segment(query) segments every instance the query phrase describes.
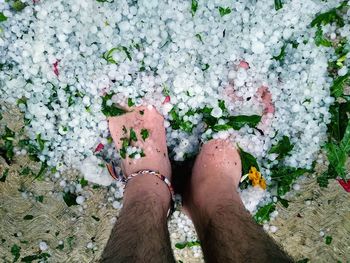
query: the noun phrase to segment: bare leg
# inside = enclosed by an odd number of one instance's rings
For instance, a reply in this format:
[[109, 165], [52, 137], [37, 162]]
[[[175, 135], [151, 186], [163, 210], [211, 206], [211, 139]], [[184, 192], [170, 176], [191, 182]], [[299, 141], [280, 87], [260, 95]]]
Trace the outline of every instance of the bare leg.
[[[170, 206], [170, 193], [168, 188], [160, 179], [153, 175], [147, 175], [138, 176], [129, 181], [124, 192], [124, 201], [122, 210], [105, 249], [102, 256], [102, 262], [111, 262], [115, 263], [124, 262], [128, 263], [137, 262], [174, 262], [174, 258], [172, 253], [167, 225], [167, 213]], [[131, 141], [132, 146], [141, 148], [146, 156], [139, 159], [134, 159], [128, 156], [122, 160], [123, 173], [127, 176], [141, 170], [152, 170], [157, 171], [171, 180], [171, 170], [168, 156], [166, 143], [165, 130], [163, 125], [164, 119], [155, 109], [151, 108], [140, 107], [127, 114], [109, 119], [109, 126], [112, 137], [118, 149], [122, 148], [122, 140], [129, 137], [132, 130], [137, 138]], [[141, 134], [142, 130], [147, 130], [148, 136], [142, 138]]]
[[125, 191], [123, 207], [119, 218], [111, 234], [110, 238], [103, 254], [102, 262], [111, 262], [115, 263], [120, 262], [175, 262], [172, 253], [167, 225], [167, 214], [170, 204], [169, 190], [160, 180], [152, 175], [146, 175], [136, 178], [130, 181]]
[[241, 162], [238, 152], [227, 141], [215, 140], [204, 145], [195, 163], [189, 189], [189, 194], [185, 196], [184, 206], [194, 223], [200, 239], [206, 262], [293, 262], [252, 219], [251, 215], [246, 211], [238, 193], [236, 191], [240, 177], [241, 169]]

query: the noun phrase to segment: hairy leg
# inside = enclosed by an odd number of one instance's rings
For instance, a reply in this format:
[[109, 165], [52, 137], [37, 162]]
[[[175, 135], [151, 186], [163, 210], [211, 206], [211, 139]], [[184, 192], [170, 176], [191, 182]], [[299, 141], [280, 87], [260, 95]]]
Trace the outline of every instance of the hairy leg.
[[127, 186], [124, 197], [125, 201], [119, 218], [112, 232], [102, 257], [102, 262], [111, 262], [115, 263], [120, 262], [175, 262], [171, 248], [167, 224], [167, 214], [170, 204], [170, 200], [169, 191], [165, 184], [153, 175], [143, 175], [130, 181]]
[[253, 221], [251, 216], [246, 210], [236, 190], [241, 176], [241, 162], [238, 152], [228, 142], [220, 140], [213, 140], [204, 145], [195, 163], [189, 188], [189, 194], [184, 197], [184, 208], [193, 220], [200, 239], [206, 262], [293, 262], [262, 229], [262, 228]]
[[[124, 194], [123, 208], [104, 251], [102, 257], [102, 262], [124, 262], [128, 263], [137, 262], [175, 262], [172, 253], [167, 225], [167, 213], [170, 206], [170, 194], [166, 184], [154, 175], [146, 174], [131, 179], [127, 184]], [[146, 153], [144, 157], [137, 159], [127, 156], [122, 160], [122, 168], [125, 176], [127, 177], [131, 174], [143, 170], [150, 170], [157, 171], [171, 180], [171, 170], [167, 150], [164, 123], [163, 117], [152, 107], [140, 107], [134, 109], [130, 112], [121, 116], [109, 118], [109, 130], [118, 150], [122, 148], [122, 141], [129, 138], [133, 130], [135, 139], [130, 140], [131, 145], [142, 149]], [[146, 130], [148, 136], [142, 138], [141, 133]]]

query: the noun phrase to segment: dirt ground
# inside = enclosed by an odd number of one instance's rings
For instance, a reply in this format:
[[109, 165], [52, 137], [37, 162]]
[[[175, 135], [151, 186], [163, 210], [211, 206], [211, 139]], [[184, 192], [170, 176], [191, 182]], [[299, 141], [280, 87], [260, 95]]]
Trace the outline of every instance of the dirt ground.
[[[23, 168], [29, 167], [34, 171], [40, 169], [39, 165], [29, 160], [28, 156], [17, 156], [10, 167], [0, 156], [0, 177], [8, 168], [8, 175], [5, 181], [0, 183], [0, 262], [12, 262], [19, 255], [18, 263], [26, 256], [31, 256], [42, 259], [46, 257], [48, 262], [97, 262], [106, 243], [117, 214], [116, 210], [109, 205], [103, 205], [106, 201], [107, 190], [102, 188], [89, 190], [91, 196], [86, 202], [87, 208], [81, 211], [78, 206], [67, 207], [59, 190], [58, 182], [34, 180], [31, 176], [19, 175]], [[315, 176], [310, 176], [299, 181], [302, 188], [291, 195], [288, 209], [278, 205], [279, 217], [270, 223], [278, 227], [278, 231], [274, 234], [269, 233], [287, 252], [297, 260], [308, 258], [310, 262], [350, 262], [350, 194], [344, 191], [337, 181], [332, 181], [327, 189], [320, 189], [316, 182]], [[3, 119], [12, 129], [19, 130], [23, 124], [17, 112], [8, 111], [9, 115]], [[189, 257], [184, 258], [178, 257], [184, 262], [202, 262], [202, 260]], [[49, 248], [45, 251], [38, 250], [40, 241], [45, 241]], [[325, 244], [326, 236], [332, 237], [331, 244]], [[184, 250], [185, 254], [191, 255], [191, 251]], [[324, 232], [324, 236], [320, 236], [320, 232]], [[75, 176], [73, 171], [70, 176]]]

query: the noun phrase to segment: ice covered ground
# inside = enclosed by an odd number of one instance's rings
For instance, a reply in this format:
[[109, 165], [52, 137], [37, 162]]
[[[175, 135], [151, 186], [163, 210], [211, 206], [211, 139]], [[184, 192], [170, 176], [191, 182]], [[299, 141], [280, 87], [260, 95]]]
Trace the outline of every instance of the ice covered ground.
[[[326, 11], [343, 1], [296, 0], [284, 1], [283, 8], [275, 10], [274, 1], [268, 0], [254, 1], [167, 1], [149, 0], [108, 2], [91, 0], [73, 1], [24, 1], [27, 5], [21, 12], [15, 12], [10, 7], [10, 3], [1, 0], [0, 10], [7, 19], [1, 23], [0, 44], [0, 79], [1, 101], [17, 104], [25, 114], [28, 137], [41, 148], [40, 160], [57, 169], [51, 180], [58, 180], [65, 191], [73, 191], [79, 195], [79, 204], [84, 204], [84, 191], [79, 183], [67, 181], [62, 175], [67, 168], [90, 167], [86, 179], [95, 180], [93, 174], [101, 175], [97, 183], [107, 185], [111, 183], [105, 169], [99, 166], [103, 159], [120, 159], [110, 141], [106, 116], [114, 104], [153, 104], [166, 118], [168, 145], [175, 160], [182, 160], [197, 151], [200, 141], [210, 138], [230, 138], [246, 151], [257, 157], [263, 176], [270, 182], [270, 168], [278, 163], [277, 154], [268, 151], [286, 135], [294, 146], [284, 162], [288, 166], [309, 169], [317, 157], [320, 147], [326, 140], [327, 124], [330, 120], [329, 106], [334, 100], [330, 95], [329, 87], [332, 81], [327, 72], [328, 61], [334, 56], [333, 51], [322, 46], [316, 47], [314, 39], [316, 29], [309, 26], [317, 13]], [[270, 198], [270, 193], [259, 188], [249, 187], [241, 193], [247, 207], [253, 213], [259, 202]], [[254, 126], [247, 122], [238, 129], [228, 125], [227, 116], [242, 116], [256, 115], [261, 117], [261, 121]], [[121, 206], [122, 189], [120, 184], [112, 183], [108, 200], [118, 210]], [[209, 113], [218, 126], [208, 127], [205, 117], [207, 107], [211, 109]], [[335, 39], [334, 26], [326, 25], [323, 30]], [[339, 34], [349, 36], [350, 28], [347, 22]], [[339, 74], [348, 73], [345, 66]], [[99, 145], [104, 147], [96, 152]], [[349, 11], [345, 18], [349, 20]]]

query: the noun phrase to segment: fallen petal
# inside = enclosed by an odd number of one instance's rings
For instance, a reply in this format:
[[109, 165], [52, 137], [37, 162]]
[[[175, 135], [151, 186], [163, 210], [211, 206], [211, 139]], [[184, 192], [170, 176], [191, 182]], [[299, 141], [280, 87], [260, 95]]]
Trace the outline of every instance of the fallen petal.
[[337, 179], [337, 180], [342, 187], [343, 187], [346, 192], [350, 192], [350, 179], [348, 180], [341, 179]]
[[166, 96], [162, 104], [169, 103], [171, 99], [170, 96]]

